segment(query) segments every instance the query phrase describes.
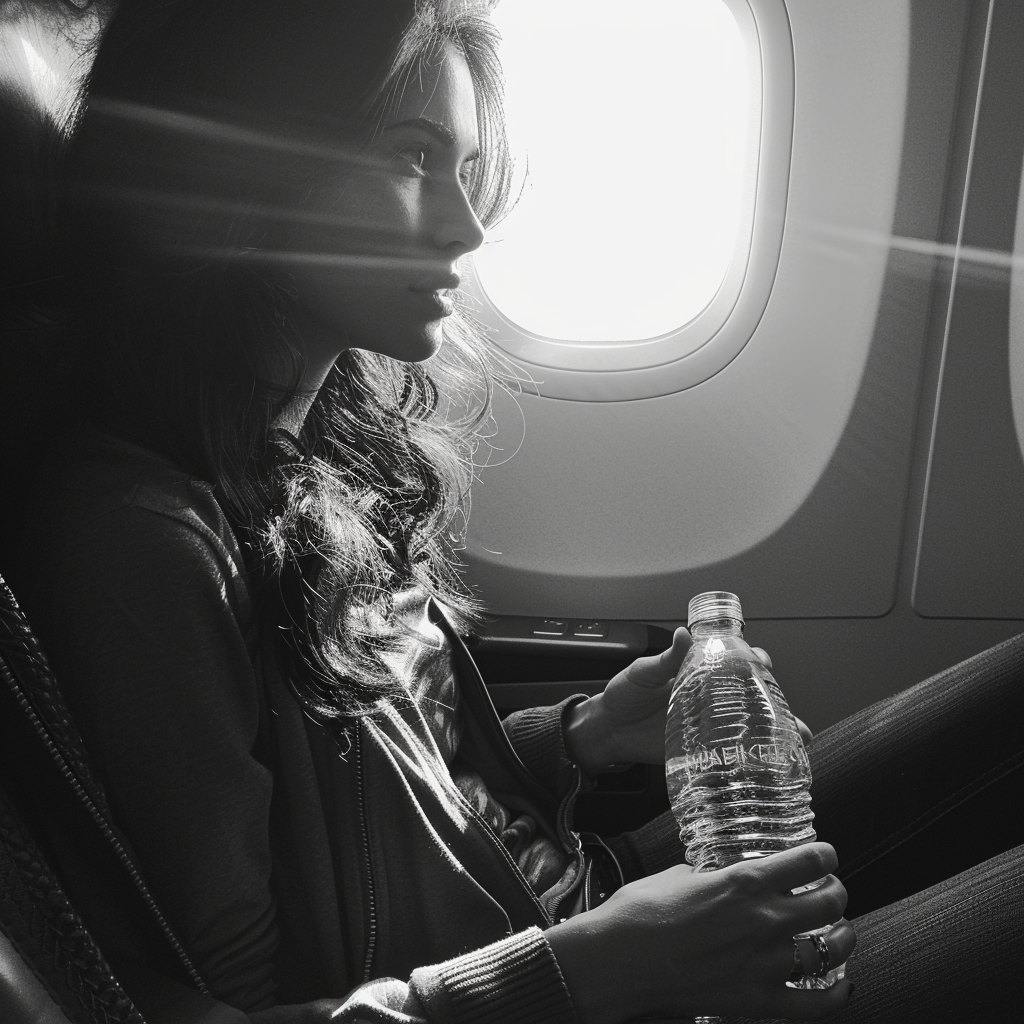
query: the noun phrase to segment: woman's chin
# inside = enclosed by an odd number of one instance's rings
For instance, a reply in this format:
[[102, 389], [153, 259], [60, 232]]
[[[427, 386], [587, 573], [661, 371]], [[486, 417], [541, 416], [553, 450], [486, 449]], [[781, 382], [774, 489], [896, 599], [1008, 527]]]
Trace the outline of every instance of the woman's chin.
[[393, 337], [381, 340], [379, 344], [365, 345], [368, 349], [397, 360], [408, 362], [422, 362], [438, 352], [443, 342], [443, 328], [441, 320], [427, 324], [422, 330], [404, 338]]

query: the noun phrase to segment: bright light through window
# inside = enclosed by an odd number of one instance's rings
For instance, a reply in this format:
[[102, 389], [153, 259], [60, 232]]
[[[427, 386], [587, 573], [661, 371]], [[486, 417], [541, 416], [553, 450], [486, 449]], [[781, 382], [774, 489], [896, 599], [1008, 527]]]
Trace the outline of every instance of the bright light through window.
[[723, 0], [502, 0], [494, 16], [503, 36], [502, 59], [507, 81], [507, 111], [514, 149], [528, 158], [529, 178], [519, 205], [474, 258], [487, 297], [507, 319], [535, 335], [563, 341], [615, 343], [653, 338], [681, 327], [709, 304], [722, 282], [735, 249], [747, 158], [748, 98], [746, 49], [735, 19]]

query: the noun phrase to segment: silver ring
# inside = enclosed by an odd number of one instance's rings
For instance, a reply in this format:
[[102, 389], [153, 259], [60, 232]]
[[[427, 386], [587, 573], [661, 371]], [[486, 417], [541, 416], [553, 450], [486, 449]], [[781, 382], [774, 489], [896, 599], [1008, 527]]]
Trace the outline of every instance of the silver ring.
[[830, 951], [824, 936], [819, 934], [814, 934], [811, 937], [819, 957], [819, 964], [818, 969], [811, 974], [811, 977], [819, 978], [823, 978], [829, 974], [831, 961]]
[[[793, 975], [817, 978], [823, 978], [828, 974], [831, 968], [831, 955], [825, 936], [817, 934], [805, 934], [794, 939], [793, 970]], [[809, 964], [805, 965], [800, 946], [801, 942], [812, 944], [817, 957], [817, 967], [812, 971]]]

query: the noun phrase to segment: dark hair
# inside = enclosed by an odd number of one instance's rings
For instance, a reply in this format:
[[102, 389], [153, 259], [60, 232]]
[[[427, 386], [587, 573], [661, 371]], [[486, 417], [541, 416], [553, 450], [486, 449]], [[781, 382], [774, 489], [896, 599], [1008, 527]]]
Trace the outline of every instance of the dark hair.
[[[501, 216], [508, 201], [511, 169], [501, 116], [501, 79], [487, 3], [453, 0], [124, 0], [99, 46], [62, 177], [67, 278], [73, 284], [75, 393], [77, 408], [101, 425], [161, 453], [197, 477], [210, 481], [242, 541], [255, 578], [261, 628], [278, 630], [293, 665], [292, 680], [309, 707], [325, 717], [361, 715], [400, 686], [381, 656], [400, 634], [391, 603], [398, 589], [418, 584], [442, 602], [463, 628], [478, 609], [452, 564], [472, 472], [471, 457], [496, 379], [481, 332], [463, 308], [446, 320], [441, 352], [419, 365], [352, 348], [341, 355], [318, 395], [298, 440], [274, 432], [273, 419], [294, 394], [304, 366], [293, 328], [295, 302], [284, 275], [273, 272], [275, 245], [302, 213], [299, 196], [323, 171], [339, 172], [359, 154], [420, 67], [449, 42], [465, 56], [476, 88], [481, 153], [468, 186], [470, 201], [485, 225]], [[459, 395], [461, 412], [441, 403]]]

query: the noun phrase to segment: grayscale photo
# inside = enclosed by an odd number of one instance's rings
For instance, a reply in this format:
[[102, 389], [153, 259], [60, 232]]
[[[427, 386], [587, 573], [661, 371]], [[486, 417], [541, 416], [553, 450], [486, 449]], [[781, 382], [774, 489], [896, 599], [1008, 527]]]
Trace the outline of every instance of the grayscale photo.
[[1005, 0], [0, 0], [0, 1024], [1005, 1024], [1024, 1010], [1024, 388], [1024, 2]]

